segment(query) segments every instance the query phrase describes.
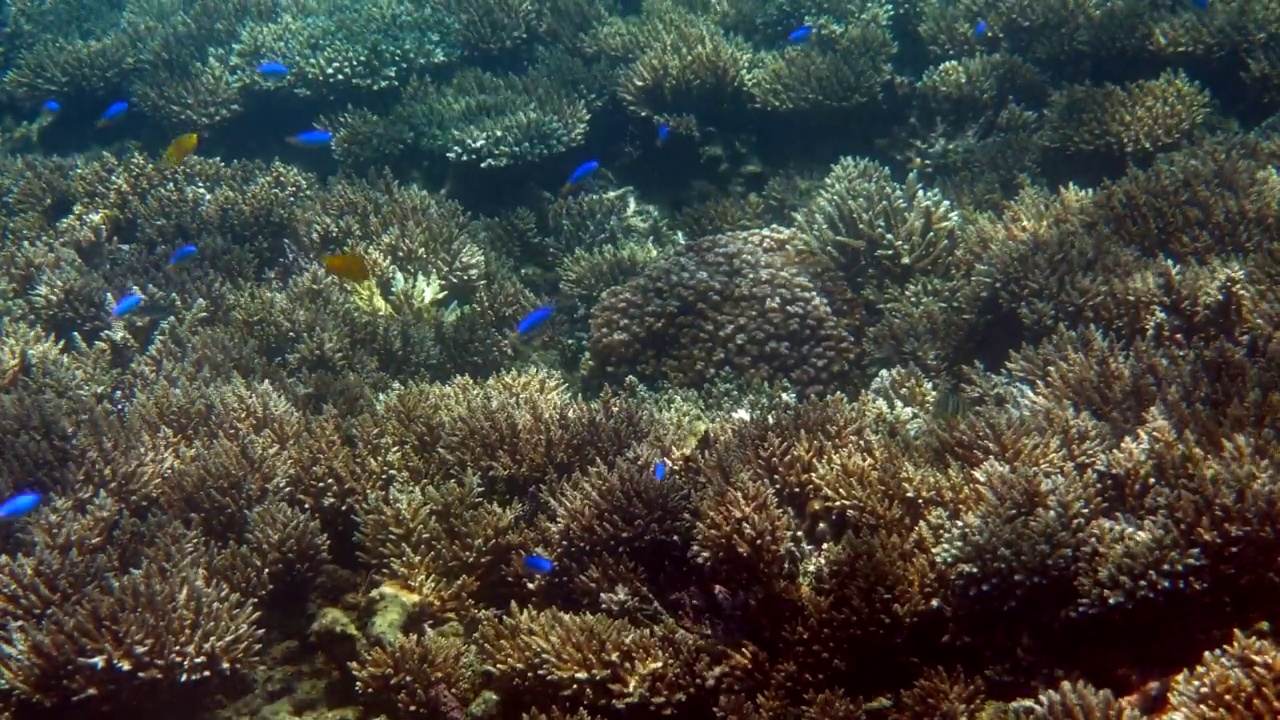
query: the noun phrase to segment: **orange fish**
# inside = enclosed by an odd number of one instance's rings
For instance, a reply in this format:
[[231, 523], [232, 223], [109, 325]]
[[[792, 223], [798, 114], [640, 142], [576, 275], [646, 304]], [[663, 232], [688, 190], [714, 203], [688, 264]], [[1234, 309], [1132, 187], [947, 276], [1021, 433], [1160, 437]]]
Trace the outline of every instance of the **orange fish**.
[[179, 136], [172, 141], [166, 150], [164, 155], [166, 163], [170, 165], [175, 165], [181, 162], [188, 156], [194, 152], [199, 142], [199, 135], [196, 133], [188, 133]]
[[372, 277], [367, 263], [362, 256], [352, 253], [343, 254], [331, 254], [322, 256], [321, 261], [327, 271], [340, 278], [356, 282], [363, 282]]

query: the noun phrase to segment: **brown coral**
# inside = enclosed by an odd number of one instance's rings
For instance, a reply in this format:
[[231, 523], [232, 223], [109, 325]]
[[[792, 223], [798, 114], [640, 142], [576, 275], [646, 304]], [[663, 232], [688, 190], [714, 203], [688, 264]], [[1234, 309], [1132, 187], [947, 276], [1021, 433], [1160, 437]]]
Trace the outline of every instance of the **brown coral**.
[[1153, 80], [1138, 82], [1126, 87], [1107, 86], [1100, 88], [1074, 87], [1053, 96], [1049, 109], [1051, 145], [1071, 152], [1098, 152], [1140, 159], [1152, 157], [1155, 153], [1175, 147], [1191, 139], [1209, 119], [1210, 99], [1208, 92], [1183, 74], [1170, 71]]
[[855, 354], [851, 331], [842, 325], [808, 271], [815, 263], [798, 233], [774, 228], [765, 230], [712, 236], [685, 244], [672, 255], [654, 264], [643, 275], [605, 293], [592, 315], [589, 351], [595, 374], [607, 379], [620, 379], [631, 373], [644, 380], [669, 382], [678, 386], [696, 386], [719, 380], [737, 379], [749, 382], [790, 381], [797, 389], [813, 392], [836, 389], [851, 376]]
[[1175, 678], [1170, 689], [1170, 710], [1167, 716], [1179, 720], [1211, 720], [1247, 717], [1272, 717], [1280, 713], [1280, 701], [1277, 697], [1277, 683], [1280, 679], [1280, 651], [1271, 640], [1250, 637], [1236, 630], [1232, 644], [1205, 654], [1201, 664], [1182, 673]]
[[497, 683], [519, 705], [572, 703], [604, 712], [616, 711], [675, 713], [696, 713], [749, 662], [748, 657], [721, 646], [710, 644], [672, 624], [638, 627], [624, 621], [591, 614], [569, 614], [557, 610], [535, 611], [514, 608], [504, 619], [493, 618], [481, 626], [478, 637], [484, 662]]
[[389, 709], [404, 718], [463, 720], [466, 716], [465, 709], [478, 691], [477, 668], [467, 646], [457, 634], [439, 630], [422, 634], [409, 634], [401, 637], [389, 647], [375, 646], [368, 649], [352, 665], [358, 690], [369, 705], [376, 709]]
[[17, 695], [17, 704], [69, 708], [172, 707], [199, 692], [253, 670], [260, 661], [260, 630], [252, 603], [233, 589], [218, 571], [221, 561], [205, 540], [170, 524], [148, 527], [131, 518], [120, 518], [121, 506], [101, 496], [78, 513], [69, 500], [54, 500], [45, 521], [36, 525], [26, 553], [0, 557], [0, 589], [11, 612], [0, 640], [5, 650], [0, 668], [7, 693]]
[[617, 93], [622, 102], [632, 113], [644, 117], [668, 117], [682, 114], [696, 117], [701, 125], [711, 125], [733, 120], [733, 113], [747, 107], [749, 96], [749, 73], [750, 49], [741, 40], [727, 36], [716, 27], [693, 15], [670, 8], [666, 16], [651, 21], [651, 26], [640, 31], [639, 55], [619, 74]]
[[1097, 689], [1085, 682], [1070, 682], [1064, 681], [1056, 688], [1041, 693], [1038, 699], [1026, 704], [1014, 704], [1014, 716], [1022, 720], [1138, 720], [1143, 716], [1137, 710], [1116, 699], [1110, 691]]
[[792, 47], [766, 56], [751, 73], [748, 80], [753, 103], [765, 109], [775, 111], [816, 111], [833, 108], [852, 108], [877, 99], [891, 72], [891, 61], [897, 48], [888, 29], [892, 14], [889, 6], [876, 2], [866, 2], [849, 12], [856, 17], [844, 26], [818, 24], [813, 42], [801, 47]]

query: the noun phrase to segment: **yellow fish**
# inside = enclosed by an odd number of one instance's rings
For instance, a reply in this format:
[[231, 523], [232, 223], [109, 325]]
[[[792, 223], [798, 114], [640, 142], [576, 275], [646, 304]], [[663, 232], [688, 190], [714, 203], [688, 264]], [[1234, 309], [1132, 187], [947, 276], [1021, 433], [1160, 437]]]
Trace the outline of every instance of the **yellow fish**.
[[340, 278], [356, 282], [364, 282], [371, 277], [370, 271], [366, 261], [361, 255], [350, 253], [323, 255], [321, 261], [327, 271]]
[[166, 163], [170, 165], [176, 165], [181, 162], [188, 156], [194, 152], [199, 142], [199, 135], [196, 133], [188, 133], [179, 136], [172, 141], [167, 148], [164, 155]]

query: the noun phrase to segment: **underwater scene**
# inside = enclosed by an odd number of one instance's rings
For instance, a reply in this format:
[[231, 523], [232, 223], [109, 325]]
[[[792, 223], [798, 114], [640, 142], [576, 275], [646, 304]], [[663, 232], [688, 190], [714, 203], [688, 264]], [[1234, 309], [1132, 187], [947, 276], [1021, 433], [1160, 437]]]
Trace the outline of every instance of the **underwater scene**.
[[1280, 0], [0, 0], [0, 720], [1095, 720], [1280, 718], [1280, 141]]

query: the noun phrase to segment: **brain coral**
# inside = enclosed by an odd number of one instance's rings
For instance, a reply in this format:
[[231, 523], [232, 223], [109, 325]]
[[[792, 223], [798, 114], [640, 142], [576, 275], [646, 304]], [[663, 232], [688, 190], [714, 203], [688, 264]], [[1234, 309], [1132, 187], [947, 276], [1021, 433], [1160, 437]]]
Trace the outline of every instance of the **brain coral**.
[[650, 381], [666, 381], [678, 386], [696, 386], [721, 379], [736, 378], [759, 382], [788, 381], [801, 390], [817, 392], [836, 387], [849, 376], [855, 346], [849, 329], [842, 324], [818, 288], [822, 263], [808, 251], [802, 234], [777, 227], [712, 236], [688, 243], [667, 258], [652, 265], [643, 275], [604, 294], [592, 317], [589, 354], [595, 373], [612, 380], [631, 375]]

